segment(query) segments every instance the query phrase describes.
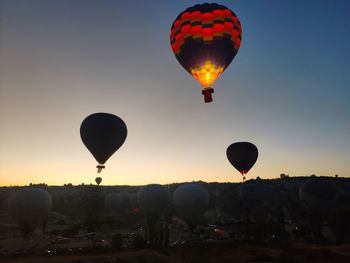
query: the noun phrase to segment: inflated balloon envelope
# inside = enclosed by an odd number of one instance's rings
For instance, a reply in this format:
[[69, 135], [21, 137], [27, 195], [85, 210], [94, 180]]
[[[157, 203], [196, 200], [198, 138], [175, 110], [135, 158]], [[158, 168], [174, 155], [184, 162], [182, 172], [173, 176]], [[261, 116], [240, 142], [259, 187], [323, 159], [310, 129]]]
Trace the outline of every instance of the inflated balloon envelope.
[[100, 185], [101, 181], [102, 183], [102, 178], [101, 177], [97, 177], [96, 176], [95, 181], [97, 184], [98, 185]]
[[117, 116], [109, 113], [94, 113], [85, 118], [82, 123], [80, 128], [80, 132], [81, 138], [84, 144], [88, 149], [94, 157], [99, 164], [97, 166], [99, 173], [104, 168], [105, 168], [104, 164], [111, 156], [115, 152], [119, 149], [126, 139], [127, 135], [127, 127], [123, 120]]
[[19, 227], [23, 236], [26, 236], [35, 230], [42, 220], [43, 221], [47, 217], [48, 213], [52, 206], [52, 200], [50, 194], [46, 191], [42, 189], [38, 188], [30, 188], [32, 187], [19, 190], [12, 195], [8, 202], [8, 208], [11, 215], [13, 219]]
[[213, 3], [206, 3], [202, 4], [198, 4], [187, 9], [180, 13], [171, 26], [170, 39], [171, 47], [178, 61], [203, 87], [202, 93], [206, 103], [211, 102], [213, 90], [212, 86], [216, 80], [229, 65], [236, 55], [241, 44], [242, 27], [240, 22], [234, 12], [225, 6]]
[[226, 153], [227, 157], [229, 161], [242, 175], [244, 179], [244, 177], [254, 165], [257, 159], [258, 155], [258, 151], [257, 147], [253, 144], [249, 142], [237, 142], [232, 144], [227, 148]]
[[179, 217], [186, 221], [190, 228], [194, 228], [196, 225], [202, 218], [209, 204], [209, 195], [206, 189], [200, 185], [194, 184], [187, 184], [178, 187], [173, 194], [173, 204], [176, 210]]
[[171, 198], [170, 194], [168, 190], [165, 186], [157, 184], [148, 184], [140, 189], [138, 193], [138, 203], [140, 207], [141, 212], [145, 214], [148, 219], [154, 220], [158, 218], [165, 212], [167, 208], [169, 208], [171, 202]]

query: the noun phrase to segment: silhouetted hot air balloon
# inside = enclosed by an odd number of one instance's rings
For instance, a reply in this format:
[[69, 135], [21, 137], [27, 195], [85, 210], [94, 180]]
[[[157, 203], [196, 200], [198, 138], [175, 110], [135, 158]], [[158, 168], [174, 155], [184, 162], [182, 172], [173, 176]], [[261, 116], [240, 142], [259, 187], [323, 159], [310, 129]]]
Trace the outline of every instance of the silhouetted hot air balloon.
[[195, 184], [187, 184], [179, 187], [174, 191], [173, 196], [173, 204], [178, 214], [189, 226], [192, 229], [197, 225], [202, 218], [209, 204], [209, 195], [206, 189], [199, 185]]
[[156, 220], [160, 217], [165, 210], [171, 203], [171, 199], [170, 194], [168, 190], [165, 186], [157, 184], [149, 184], [140, 189], [138, 196], [138, 201], [140, 208], [141, 212], [142, 212], [149, 218]]
[[102, 181], [102, 178], [101, 177], [97, 177], [96, 176], [95, 181], [99, 186]]
[[227, 148], [226, 153], [228, 159], [231, 164], [242, 174], [243, 178], [244, 179], [245, 179], [244, 175], [248, 173], [248, 171], [252, 168], [256, 161], [258, 156], [258, 151], [257, 147], [253, 144], [249, 142], [238, 142], [232, 144]]
[[84, 144], [92, 154], [99, 164], [97, 166], [99, 173], [104, 168], [105, 168], [104, 164], [110, 157], [113, 153], [119, 149], [124, 142], [127, 136], [127, 129], [126, 125], [123, 120], [116, 116], [112, 114], [106, 113], [97, 113], [87, 116], [82, 123], [80, 128], [80, 132], [81, 138]]
[[8, 203], [9, 212], [16, 223], [19, 227], [23, 236], [25, 237], [36, 229], [42, 221], [43, 222], [47, 218], [49, 210], [50, 210], [52, 205], [52, 201], [51, 197], [48, 192], [42, 189], [38, 188], [24, 188], [14, 193], [9, 200]]
[[241, 38], [242, 30], [240, 22], [232, 10], [222, 5], [212, 3], [210, 4], [207, 3], [203, 4], [198, 4], [187, 9], [180, 13], [171, 26], [170, 41], [172, 49], [178, 61], [203, 87], [202, 93], [206, 102], [211, 102], [213, 90], [212, 86], [215, 81], [229, 65], [237, 53], [241, 43]]
[[138, 202], [141, 212], [145, 215], [146, 219], [146, 226], [145, 239], [149, 240], [151, 247], [154, 243], [156, 238], [155, 236], [155, 232], [156, 225], [160, 218], [165, 213], [169, 210], [171, 202], [171, 198], [170, 194], [168, 190], [165, 186], [157, 184], [149, 184], [140, 189], [138, 193]]

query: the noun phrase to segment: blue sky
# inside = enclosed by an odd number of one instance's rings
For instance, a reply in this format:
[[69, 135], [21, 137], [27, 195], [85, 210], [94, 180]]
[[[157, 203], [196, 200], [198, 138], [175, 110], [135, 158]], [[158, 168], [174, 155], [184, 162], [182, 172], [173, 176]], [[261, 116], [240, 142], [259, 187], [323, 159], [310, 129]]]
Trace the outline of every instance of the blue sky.
[[231, 8], [241, 21], [243, 30], [242, 45], [235, 59], [214, 85], [215, 90], [213, 103], [204, 105], [200, 86], [176, 61], [169, 44], [169, 32], [172, 22], [181, 11], [199, 2], [195, 1], [39, 1], [1, 0], [0, 8], [0, 185], [25, 184], [32, 182], [46, 182], [50, 184], [93, 182], [96, 175], [95, 161], [79, 139], [79, 127], [82, 120], [91, 113], [104, 111], [119, 115], [128, 125], [129, 134], [124, 146], [107, 162], [103, 177], [105, 184], [129, 184], [162, 183], [197, 180], [214, 181], [240, 181], [241, 177], [226, 160], [225, 151], [228, 145], [237, 141], [250, 141], [257, 145], [260, 155], [248, 177], [276, 178], [281, 172], [296, 175], [333, 175], [350, 176], [350, 1], [327, 1], [223, 1], [217, 2]]

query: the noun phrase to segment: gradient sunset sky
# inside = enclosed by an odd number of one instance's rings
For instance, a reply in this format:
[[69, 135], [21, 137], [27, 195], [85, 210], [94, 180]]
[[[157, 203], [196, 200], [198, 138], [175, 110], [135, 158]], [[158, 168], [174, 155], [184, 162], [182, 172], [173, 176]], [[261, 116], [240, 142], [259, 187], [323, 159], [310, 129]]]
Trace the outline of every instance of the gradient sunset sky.
[[350, 176], [350, 0], [295, 0], [291, 1], [271, 0], [252, 0], [218, 1], [234, 11], [242, 23], [242, 45], [234, 61], [216, 82], [213, 103], [204, 104], [200, 86], [178, 63], [170, 48], [169, 33], [172, 22], [180, 12], [199, 1], [177, 1], [29, 0], [0, 0], [0, 185], [21, 185], [44, 182], [52, 185], [93, 183], [96, 176], [96, 161], [81, 142], [79, 131], [82, 120], [91, 113], [106, 112], [116, 114], [124, 120], [128, 127], [128, 137], [125, 143], [108, 161], [102, 175], [103, 185], [165, 183], [199, 180], [225, 182], [241, 182], [241, 176], [226, 159], [226, 148], [235, 141], [250, 141], [259, 148], [258, 161], [246, 177], [277, 178], [282, 173], [293, 175], [331, 175]]

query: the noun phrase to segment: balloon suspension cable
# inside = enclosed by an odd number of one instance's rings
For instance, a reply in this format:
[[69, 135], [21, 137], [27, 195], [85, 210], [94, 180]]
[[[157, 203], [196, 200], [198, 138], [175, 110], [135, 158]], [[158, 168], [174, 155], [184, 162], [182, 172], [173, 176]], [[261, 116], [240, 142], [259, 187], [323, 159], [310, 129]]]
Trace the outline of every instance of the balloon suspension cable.
[[247, 172], [248, 171], [242, 170], [241, 170], [240, 172], [242, 175], [242, 179], [244, 183], [246, 178], [245, 175]]
[[96, 166], [97, 170], [98, 168], [97, 173], [101, 173], [102, 169], [106, 168], [104, 167], [106, 166], [100, 164]]
[[212, 94], [213, 92], [214, 94], [214, 89], [209, 87], [210, 88], [206, 88], [202, 90], [202, 94], [204, 95], [204, 99], [205, 103], [209, 103], [213, 101]]

